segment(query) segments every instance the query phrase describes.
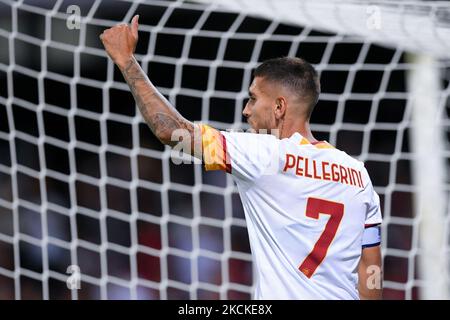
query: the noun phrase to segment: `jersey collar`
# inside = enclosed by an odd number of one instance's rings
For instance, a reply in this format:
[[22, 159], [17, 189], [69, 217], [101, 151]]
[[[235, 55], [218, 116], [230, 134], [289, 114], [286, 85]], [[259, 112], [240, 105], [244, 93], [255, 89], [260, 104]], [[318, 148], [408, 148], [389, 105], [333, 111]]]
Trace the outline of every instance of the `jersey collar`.
[[300, 145], [312, 145], [318, 148], [323, 149], [333, 149], [334, 147], [326, 141], [320, 141], [313, 143], [312, 143], [298, 132], [293, 133], [289, 139], [289, 140], [293, 141], [295, 144]]

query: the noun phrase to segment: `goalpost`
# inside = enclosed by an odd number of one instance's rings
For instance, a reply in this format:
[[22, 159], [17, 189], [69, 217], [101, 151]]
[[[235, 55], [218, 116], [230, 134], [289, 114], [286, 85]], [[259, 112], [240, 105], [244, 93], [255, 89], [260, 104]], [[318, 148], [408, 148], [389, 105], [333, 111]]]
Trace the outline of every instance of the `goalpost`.
[[448, 131], [448, 124], [441, 124], [442, 118], [441, 105], [447, 103], [445, 98], [440, 95], [439, 70], [434, 59], [429, 56], [411, 54], [410, 60], [415, 66], [408, 76], [412, 108], [411, 112], [413, 128], [410, 139], [414, 142], [413, 149], [416, 156], [413, 168], [413, 175], [417, 189], [417, 194], [415, 200], [417, 223], [421, 253], [419, 264], [419, 269], [423, 278], [423, 290], [422, 297], [428, 299], [449, 299], [448, 276], [449, 272], [448, 257], [448, 240], [447, 227], [444, 222], [447, 218], [445, 199], [449, 199], [444, 187], [448, 173], [448, 166], [445, 162], [444, 151], [441, 147], [445, 145], [442, 129], [446, 126]]
[[205, 172], [200, 165], [173, 164], [169, 147], [163, 147], [146, 127], [119, 72], [107, 58], [98, 37], [102, 30], [140, 14], [140, 40], [135, 54], [152, 81], [187, 119], [210, 124], [218, 129], [245, 128], [241, 114], [253, 68], [264, 59], [286, 55], [299, 56], [313, 63], [320, 73], [323, 92], [311, 122], [315, 137], [327, 141], [364, 162], [382, 201], [384, 281], [385, 299], [449, 299], [449, 257], [450, 62], [450, 4], [438, 1], [228, 0], [166, 1], [96, 0], [72, 1], [0, 0], [0, 276], [1, 298], [84, 299], [247, 299], [253, 290], [253, 275], [247, 233], [238, 194], [231, 178], [220, 172]]

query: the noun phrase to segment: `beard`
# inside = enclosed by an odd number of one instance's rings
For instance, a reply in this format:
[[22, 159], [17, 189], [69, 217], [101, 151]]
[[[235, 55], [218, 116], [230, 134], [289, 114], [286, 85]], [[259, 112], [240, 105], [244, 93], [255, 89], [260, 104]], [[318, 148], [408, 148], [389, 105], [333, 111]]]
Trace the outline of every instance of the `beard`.
[[248, 130], [248, 132], [259, 134], [273, 134], [277, 135], [277, 133], [275, 133], [279, 130], [277, 128], [273, 128], [270, 126], [266, 124], [267, 125], [261, 125], [256, 123], [252, 120], [249, 118], [246, 120], [250, 127]]

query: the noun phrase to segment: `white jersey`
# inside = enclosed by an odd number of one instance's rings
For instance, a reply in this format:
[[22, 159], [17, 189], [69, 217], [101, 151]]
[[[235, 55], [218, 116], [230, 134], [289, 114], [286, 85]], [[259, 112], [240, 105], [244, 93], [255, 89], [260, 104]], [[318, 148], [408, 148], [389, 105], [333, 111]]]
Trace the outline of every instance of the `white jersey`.
[[298, 133], [281, 140], [272, 135], [218, 131], [207, 126], [201, 125], [205, 166], [207, 170], [223, 169], [232, 174], [237, 185], [245, 213], [253, 260], [257, 277], [254, 299], [359, 299], [357, 273], [363, 245], [373, 245], [363, 242], [365, 227], [381, 224], [382, 219], [378, 196], [375, 191], [363, 163], [338, 150], [326, 142], [311, 144]]

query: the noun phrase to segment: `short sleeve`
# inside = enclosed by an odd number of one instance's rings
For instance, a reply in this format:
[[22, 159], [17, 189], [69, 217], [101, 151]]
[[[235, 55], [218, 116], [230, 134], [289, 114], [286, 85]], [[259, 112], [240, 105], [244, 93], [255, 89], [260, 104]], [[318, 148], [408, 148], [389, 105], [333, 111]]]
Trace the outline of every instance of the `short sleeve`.
[[375, 191], [369, 176], [366, 170], [364, 168], [364, 175], [367, 180], [365, 191], [367, 194], [367, 207], [365, 224], [366, 228], [377, 225], [382, 223], [382, 217], [380, 205], [380, 199], [379, 195]]
[[253, 180], [263, 175], [276, 173], [278, 170], [278, 140], [275, 136], [267, 134], [259, 134], [240, 132], [235, 132], [219, 131], [206, 125], [201, 125], [203, 159], [206, 170], [223, 170], [240, 179], [247, 180]]

